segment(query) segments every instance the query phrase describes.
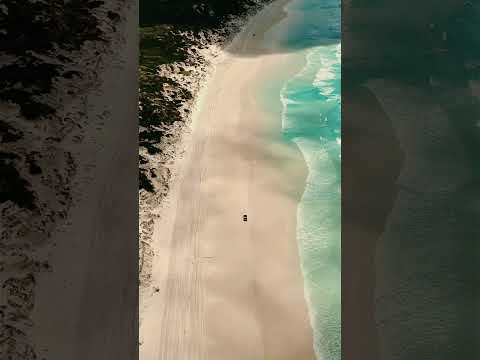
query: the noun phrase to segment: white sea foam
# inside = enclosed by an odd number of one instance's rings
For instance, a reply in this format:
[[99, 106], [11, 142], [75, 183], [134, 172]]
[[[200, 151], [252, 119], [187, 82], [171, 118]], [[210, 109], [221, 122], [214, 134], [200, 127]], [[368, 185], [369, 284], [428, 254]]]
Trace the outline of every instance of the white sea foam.
[[282, 129], [285, 131], [287, 128], [287, 115], [288, 103], [288, 99], [285, 94], [286, 94], [286, 91], [288, 83], [287, 81], [283, 86], [280, 93], [280, 99], [282, 104], [281, 119], [282, 125]]
[[326, 97], [330, 100], [339, 100], [340, 96], [338, 92], [336, 94], [334, 84], [337, 79], [337, 75], [339, 67], [340, 55], [341, 48], [339, 44], [334, 45], [336, 49], [335, 56], [332, 57], [331, 46], [326, 47], [320, 51], [317, 52], [317, 61], [316, 65], [318, 70], [313, 81], [313, 86], [319, 89], [320, 94]]
[[[341, 142], [340, 131], [335, 122], [338, 114], [328, 112], [328, 108], [339, 109], [340, 95], [338, 85], [340, 78], [340, 44], [310, 48], [305, 52], [306, 60], [305, 66], [293, 77], [286, 82], [281, 89], [282, 113], [282, 124], [284, 133], [294, 136], [291, 140], [297, 145], [303, 156], [308, 168], [308, 174], [303, 196], [298, 206], [297, 219], [297, 235], [302, 261], [302, 270], [305, 281], [305, 294], [310, 313], [315, 340], [315, 350], [318, 359], [332, 359], [333, 355], [324, 346], [332, 340], [333, 333], [324, 333], [325, 328], [331, 321], [335, 326], [339, 326], [336, 319], [340, 293], [338, 286], [340, 276], [339, 269], [331, 264], [330, 253], [337, 251], [339, 240], [339, 232], [338, 227], [340, 190], [338, 168]], [[313, 121], [309, 114], [318, 112], [318, 124], [308, 124]], [[317, 90], [321, 98], [312, 97], [312, 91]]]
[[[302, 154], [308, 169], [307, 179], [302, 198], [298, 205], [297, 218], [297, 236], [305, 285], [305, 294], [315, 339], [314, 347], [318, 360], [340, 360], [340, 265], [336, 258], [339, 253], [340, 239], [339, 227], [340, 209], [340, 184], [339, 163], [341, 142], [340, 137], [340, 76], [341, 44], [335, 44], [310, 47], [297, 54], [305, 57], [305, 63], [302, 69], [283, 84], [280, 95], [282, 128], [286, 139], [295, 143]], [[297, 4], [318, 5], [318, 1], [298, 0]], [[323, 31], [316, 34], [306, 33], [307, 44], [311, 36], [321, 38]]]

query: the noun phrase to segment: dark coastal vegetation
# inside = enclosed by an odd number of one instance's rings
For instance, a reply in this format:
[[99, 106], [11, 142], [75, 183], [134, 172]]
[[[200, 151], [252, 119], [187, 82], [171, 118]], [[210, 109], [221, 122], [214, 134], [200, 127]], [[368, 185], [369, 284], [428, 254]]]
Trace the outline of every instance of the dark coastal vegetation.
[[156, 24], [181, 24], [191, 27], [204, 28], [218, 28], [230, 16], [241, 16], [258, 3], [252, 0], [232, 0], [228, 1], [220, 0], [184, 0], [170, 1], [140, 0], [140, 22], [141, 26]]
[[[56, 121], [57, 100], [53, 95], [56, 85], [60, 79], [74, 80], [80, 78], [84, 75], [80, 69], [69, 71], [69, 66], [74, 62], [75, 54], [88, 41], [106, 41], [99, 19], [94, 14], [105, 2], [100, 0], [73, 0], [66, 2], [62, 0], [39, 1], [5, 0], [0, 4], [0, 52], [8, 59], [0, 64], [0, 102], [18, 106], [21, 116], [20, 120], [0, 120], [0, 144], [15, 143], [23, 138], [22, 126], [16, 121]], [[21, 207], [33, 208], [35, 198], [29, 188], [29, 182], [20, 175], [19, 166], [29, 166], [27, 157], [15, 153], [3, 152], [0, 159], [2, 179], [0, 186], [0, 204], [9, 199]], [[120, 17], [111, 11], [108, 15], [113, 27]]]
[[[157, 67], [161, 65], [195, 61], [187, 51], [192, 45], [204, 46], [200, 43], [199, 34], [207, 30], [222, 36], [227, 36], [229, 31], [225, 27], [225, 23], [232, 17], [238, 17], [245, 16], [249, 10], [261, 3], [266, 3], [272, 0], [255, 1], [251, 0], [235, 0], [231, 1], [215, 0], [196, 1], [192, 0], [167, 1], [147, 0], [140, 0], [140, 36], [139, 117], [140, 130], [139, 137], [139, 145], [141, 149], [145, 149], [149, 155], [161, 154], [160, 144], [165, 136], [171, 136], [162, 129], [171, 125], [178, 121], [185, 121], [179, 110], [184, 102], [191, 99], [193, 95], [190, 91], [182, 87], [173, 80], [157, 74]], [[140, 155], [139, 174], [139, 188], [151, 192], [155, 191], [148, 159]], [[163, 90], [166, 84], [175, 94], [167, 95]], [[190, 36], [184, 36], [187, 32]]]
[[[31, 314], [35, 305], [35, 286], [39, 272], [49, 271], [50, 265], [39, 249], [50, 244], [48, 238], [60, 221], [66, 218], [75, 197], [72, 190], [73, 177], [77, 174], [78, 161], [66, 134], [74, 135], [78, 142], [82, 141], [84, 135], [83, 124], [92, 118], [86, 118], [85, 113], [70, 109], [65, 105], [80, 99], [84, 99], [99, 71], [96, 67], [102, 58], [101, 49], [109, 50], [112, 37], [120, 20], [121, 0], [113, 7], [103, 0], [1, 0], [0, 5], [0, 210], [1, 221], [0, 232], [0, 284], [2, 291], [0, 302], [0, 354], [2, 359], [29, 360], [44, 358], [32, 338], [33, 323]], [[87, 58], [95, 61], [83, 61]]]
[[[158, 25], [140, 28], [140, 61], [139, 84], [139, 123], [140, 127], [139, 138], [139, 146], [145, 148], [149, 154], [153, 155], [162, 152], [157, 146], [165, 135], [161, 125], [169, 125], [182, 119], [175, 100], [169, 99], [162, 91], [164, 83], [178, 86], [173, 80], [158, 76], [156, 70], [159, 65], [183, 61], [187, 58], [184, 50], [185, 40], [168, 25]], [[151, 192], [155, 190], [150, 178], [150, 174], [147, 168], [148, 160], [140, 154], [139, 188]]]
[[[54, 81], [58, 77], [68, 78], [74, 76], [81, 76], [80, 72], [65, 72], [65, 66], [73, 60], [67, 52], [79, 51], [86, 41], [104, 41], [103, 34], [97, 17], [93, 16], [93, 12], [105, 3], [99, 0], [82, 1], [76, 0], [65, 2], [61, 0], [31, 2], [31, 1], [7, 0], [1, 3], [0, 14], [0, 51], [5, 54], [15, 56], [15, 61], [0, 67], [0, 100], [19, 104], [21, 112], [27, 119], [32, 120], [50, 115], [55, 113], [55, 104], [49, 104], [38, 99], [40, 95], [51, 93]], [[46, 62], [44, 56], [51, 57], [50, 61]]]

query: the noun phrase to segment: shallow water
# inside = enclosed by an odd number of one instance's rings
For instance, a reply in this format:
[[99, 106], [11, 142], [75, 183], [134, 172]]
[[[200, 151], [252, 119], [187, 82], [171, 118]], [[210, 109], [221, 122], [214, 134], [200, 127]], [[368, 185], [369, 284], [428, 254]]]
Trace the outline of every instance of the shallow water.
[[314, 332], [314, 347], [318, 359], [327, 360], [340, 359], [341, 340], [340, 335], [341, 300], [340, 217], [340, 156], [341, 152], [340, 87], [341, 72], [340, 65], [340, 0], [295, 0], [287, 7], [288, 17], [271, 30], [267, 41], [275, 41], [275, 46], [283, 51], [291, 52], [294, 58], [302, 57], [304, 65], [302, 69], [285, 79], [284, 74], [278, 74], [274, 81], [277, 85], [269, 87], [267, 98], [281, 100], [270, 102], [271, 112], [281, 114], [282, 126], [282, 141], [296, 144], [302, 153], [309, 171], [304, 192], [298, 207], [297, 236], [305, 285], [305, 295], [309, 308], [311, 321]]

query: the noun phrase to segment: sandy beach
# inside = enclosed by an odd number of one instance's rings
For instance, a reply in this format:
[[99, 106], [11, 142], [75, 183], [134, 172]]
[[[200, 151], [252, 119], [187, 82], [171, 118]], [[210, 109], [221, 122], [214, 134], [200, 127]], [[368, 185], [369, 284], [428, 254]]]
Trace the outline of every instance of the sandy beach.
[[[296, 211], [307, 170], [299, 151], [275, 141], [280, 132], [280, 119], [263, 112], [257, 97], [260, 82], [287, 63], [288, 54], [263, 54], [259, 46], [263, 32], [284, 16], [283, 6], [288, 1], [279, 1], [267, 7], [251, 20], [218, 60], [213, 76], [201, 92], [193, 118], [192, 131], [184, 158], [178, 163], [179, 175], [161, 217], [154, 226], [153, 241], [155, 252], [152, 275], [152, 294], [143, 299], [141, 306], [140, 355], [142, 360], [248, 359], [303, 360], [314, 359], [312, 332], [305, 300], [296, 236]], [[243, 221], [243, 214], [248, 215], [248, 222]]]

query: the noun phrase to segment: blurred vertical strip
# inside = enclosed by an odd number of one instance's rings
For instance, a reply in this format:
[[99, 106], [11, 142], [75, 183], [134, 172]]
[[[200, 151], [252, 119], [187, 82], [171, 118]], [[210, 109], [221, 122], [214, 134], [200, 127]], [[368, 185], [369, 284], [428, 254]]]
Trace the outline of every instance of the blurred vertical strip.
[[479, 255], [480, 186], [479, 177], [480, 136], [479, 79], [480, 51], [478, 30], [480, 8], [475, 2], [446, 0], [439, 4], [431, 0], [413, 3], [388, 0], [345, 0], [342, 5], [342, 359], [396, 360], [411, 359], [455, 359], [478, 358], [478, 273], [476, 269]]
[[18, 360], [97, 359], [133, 360], [138, 358], [138, 68], [138, 0], [1, 0], [0, 5], [0, 359]]

